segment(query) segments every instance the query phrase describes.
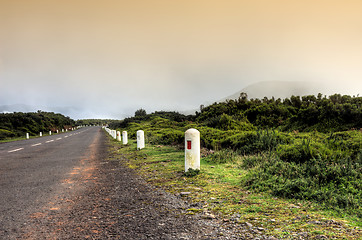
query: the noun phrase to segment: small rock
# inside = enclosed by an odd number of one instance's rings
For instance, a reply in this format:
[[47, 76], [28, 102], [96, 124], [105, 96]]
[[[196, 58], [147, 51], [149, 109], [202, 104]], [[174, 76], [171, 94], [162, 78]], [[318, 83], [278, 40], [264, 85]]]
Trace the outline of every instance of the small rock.
[[192, 193], [190, 192], [182, 192], [181, 191], [180, 196], [186, 196]]
[[245, 225], [250, 228], [254, 227], [253, 226], [251, 223], [247, 222], [245, 222]]
[[208, 219], [215, 219], [216, 218], [213, 214], [209, 213], [204, 213], [206, 214], [202, 216], [203, 218]]
[[300, 207], [293, 204], [292, 205], [291, 203], [290, 208], [295, 208], [299, 209]]
[[268, 240], [278, 240], [278, 239], [272, 236], [265, 238]]
[[260, 227], [256, 228], [260, 231], [264, 231], [264, 228]]
[[215, 168], [215, 166], [210, 166], [210, 168]]
[[306, 223], [310, 224], [320, 225], [323, 224], [319, 221], [310, 221]]
[[304, 237], [302, 238], [307, 238], [308, 237], [308, 233], [306, 232], [302, 232], [298, 234], [300, 235], [298, 236]]
[[328, 237], [324, 235], [320, 235], [315, 238], [317, 239], [328, 239]]

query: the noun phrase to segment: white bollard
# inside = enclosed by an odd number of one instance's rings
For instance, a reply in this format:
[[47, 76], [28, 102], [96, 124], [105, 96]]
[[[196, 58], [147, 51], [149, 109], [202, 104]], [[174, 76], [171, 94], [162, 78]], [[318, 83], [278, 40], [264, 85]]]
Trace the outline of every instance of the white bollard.
[[62, 132], [64, 132], [64, 129], [62, 129]]
[[120, 131], [117, 131], [117, 141], [121, 141], [121, 135]]
[[58, 133], [59, 133], [59, 130], [55, 131]]
[[40, 138], [42, 136], [42, 132], [40, 132], [39, 134]]
[[116, 135], [116, 130], [112, 130], [112, 136], [115, 140], [117, 136]]
[[200, 170], [200, 133], [198, 130], [191, 128], [192, 129], [188, 129], [185, 133], [185, 173], [186, 171], [187, 173], [190, 168], [194, 170]]
[[49, 135], [52, 135], [52, 133], [53, 132], [49, 131]]
[[26, 133], [26, 139], [29, 139], [29, 133]]
[[142, 130], [138, 130], [137, 133], [137, 149], [141, 150], [141, 149], [145, 147], [144, 138], [144, 131]]
[[123, 131], [122, 134], [122, 140], [123, 144], [128, 144], [128, 140], [127, 131]]

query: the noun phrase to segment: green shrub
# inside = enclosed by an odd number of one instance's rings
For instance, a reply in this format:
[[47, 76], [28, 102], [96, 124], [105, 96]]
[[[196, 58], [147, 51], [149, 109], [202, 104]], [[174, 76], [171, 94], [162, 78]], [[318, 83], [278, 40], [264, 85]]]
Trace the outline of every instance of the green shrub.
[[303, 158], [302, 161], [286, 161], [282, 160], [276, 156], [264, 161], [263, 164], [256, 165], [252, 162], [242, 167], [247, 168], [251, 166], [257, 166], [246, 175], [243, 181], [243, 185], [250, 189], [258, 191], [267, 191], [274, 195], [289, 198], [303, 199], [318, 202], [329, 208], [340, 209], [344, 209], [355, 214], [361, 214], [362, 186], [362, 158], [360, 154], [356, 158], [344, 157], [340, 158], [333, 156], [323, 158], [319, 155], [314, 158]]
[[277, 131], [273, 130], [269, 131], [270, 130], [261, 130], [257, 131], [251, 131], [243, 132], [230, 136], [220, 143], [223, 148], [230, 148], [236, 151], [238, 151], [242, 154], [256, 154], [265, 151], [269, 151], [269, 152], [273, 150], [280, 144], [288, 143], [290, 141], [288, 136]]
[[228, 149], [223, 149], [219, 151], [217, 151], [211, 154], [204, 158], [204, 160], [210, 163], [221, 164], [219, 163], [235, 162], [239, 157], [239, 155], [233, 151]]
[[332, 155], [332, 153], [326, 146], [321, 143], [313, 142], [306, 140], [303, 139], [300, 143], [300, 141], [296, 143], [288, 145], [279, 145], [276, 150], [277, 154], [281, 160], [289, 162], [293, 162], [300, 163], [308, 161], [319, 156], [326, 158]]
[[264, 164], [268, 160], [270, 156], [266, 156], [265, 154], [257, 154], [255, 155], [246, 155], [242, 156], [242, 163], [240, 167], [246, 169], [248, 169], [256, 167], [260, 165], [260, 164]]
[[184, 176], [188, 177], [192, 177], [197, 176], [200, 172], [200, 170], [199, 169], [195, 169], [189, 168], [188, 171], [183, 174]]
[[174, 144], [182, 144], [184, 141], [184, 132], [178, 130], [168, 129], [159, 129], [161, 130], [147, 132], [147, 136], [150, 143], [153, 144], [171, 145]]
[[246, 131], [255, 130], [255, 127], [250, 123], [245, 120], [238, 120], [233, 118], [233, 117], [226, 114], [221, 114], [223, 115], [213, 117], [206, 120], [205, 122], [206, 126], [219, 129], [222, 130], [233, 130]]
[[7, 139], [5, 138], [15, 137], [15, 134], [11, 131], [3, 129], [0, 129], [0, 140]]

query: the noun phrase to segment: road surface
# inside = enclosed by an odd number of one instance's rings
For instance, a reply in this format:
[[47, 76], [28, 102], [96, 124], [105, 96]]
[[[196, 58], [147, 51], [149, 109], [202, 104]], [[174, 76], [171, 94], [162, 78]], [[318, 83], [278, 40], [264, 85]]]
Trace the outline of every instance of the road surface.
[[32, 218], [46, 207], [56, 210], [56, 203], [51, 204], [56, 194], [59, 199], [59, 194], [68, 195], [66, 190], [72, 188], [72, 184], [71, 179], [80, 172], [81, 168], [85, 168], [86, 161], [97, 147], [101, 132], [101, 128], [97, 127], [87, 127], [75, 131], [58, 134], [27, 140], [5, 143], [0, 144], [0, 239], [16, 239], [28, 232], [27, 226]]

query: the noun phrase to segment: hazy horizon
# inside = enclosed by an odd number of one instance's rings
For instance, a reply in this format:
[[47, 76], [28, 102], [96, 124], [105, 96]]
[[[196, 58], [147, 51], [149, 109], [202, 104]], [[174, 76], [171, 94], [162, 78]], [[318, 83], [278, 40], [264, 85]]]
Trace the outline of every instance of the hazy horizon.
[[279, 0], [272, 1], [266, 0], [249, 1], [237, 0], [189, 0], [179, 1], [157, 0], [135, 0], [131, 1], [117, 0], [67, 0], [59, 2], [44, 0], [1, 0], [0, 8], [0, 105], [24, 104], [32, 106], [73, 108], [67, 114], [73, 118], [122, 118], [132, 115], [138, 108], [144, 108], [148, 112], [163, 110], [181, 111], [195, 109], [201, 104], [222, 99], [254, 83], [266, 81], [305, 81], [318, 83], [327, 94], [339, 93], [353, 95], [362, 93], [362, 30], [362, 1], [312, 0], [301, 1]]

